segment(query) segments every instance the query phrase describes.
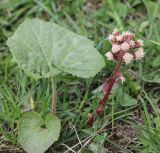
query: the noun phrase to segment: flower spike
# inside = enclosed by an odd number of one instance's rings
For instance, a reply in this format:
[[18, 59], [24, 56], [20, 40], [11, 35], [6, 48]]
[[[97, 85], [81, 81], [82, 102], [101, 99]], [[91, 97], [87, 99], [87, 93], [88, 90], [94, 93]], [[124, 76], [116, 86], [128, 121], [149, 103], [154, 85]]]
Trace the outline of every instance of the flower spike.
[[112, 46], [112, 47], [111, 51], [110, 51], [105, 54], [106, 58], [110, 61], [113, 61], [117, 63], [115, 69], [113, 73], [109, 79], [106, 79], [106, 80], [103, 87], [103, 98], [99, 101], [99, 105], [97, 109], [95, 111], [96, 114], [93, 113], [89, 115], [89, 120], [88, 118], [87, 124], [90, 126], [92, 126], [95, 119], [96, 119], [96, 115], [98, 116], [102, 114], [103, 113], [105, 109], [105, 105], [108, 99], [111, 92], [113, 86], [116, 82], [117, 78], [123, 83], [125, 80], [125, 76], [120, 72], [120, 68], [123, 63], [128, 64], [135, 59], [135, 60], [139, 60], [143, 58], [145, 54], [143, 48], [143, 42], [141, 39], [137, 40], [135, 39], [135, 35], [129, 31], [127, 31], [120, 33], [121, 32], [117, 29], [114, 29], [112, 33], [110, 35], [109, 33], [108, 39], [110, 42]]

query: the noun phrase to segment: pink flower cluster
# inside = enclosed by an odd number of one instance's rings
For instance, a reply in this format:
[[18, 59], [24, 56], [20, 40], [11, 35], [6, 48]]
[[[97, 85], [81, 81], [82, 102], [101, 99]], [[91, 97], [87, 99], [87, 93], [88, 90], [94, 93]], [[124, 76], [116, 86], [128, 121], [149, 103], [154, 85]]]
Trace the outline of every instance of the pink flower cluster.
[[142, 59], [145, 54], [143, 48], [143, 41], [141, 39], [137, 40], [135, 40], [135, 35], [129, 31], [127, 31], [120, 33], [118, 29], [115, 29], [108, 37], [108, 39], [111, 43], [112, 44], [112, 48], [111, 51], [106, 53], [106, 56], [108, 60], [117, 60], [121, 59], [127, 64], [129, 64], [133, 59], [138, 60]]

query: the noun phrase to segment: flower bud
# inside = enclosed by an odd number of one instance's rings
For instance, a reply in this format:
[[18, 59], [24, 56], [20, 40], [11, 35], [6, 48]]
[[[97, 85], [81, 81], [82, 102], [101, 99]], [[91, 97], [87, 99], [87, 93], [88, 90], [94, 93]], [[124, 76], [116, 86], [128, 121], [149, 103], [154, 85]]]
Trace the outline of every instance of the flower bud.
[[135, 59], [138, 60], [142, 59], [143, 58], [145, 54], [143, 48], [139, 48], [135, 53]]
[[113, 41], [115, 37], [113, 36], [115, 35], [111, 34], [108, 36], [108, 40], [111, 41]]
[[112, 59], [113, 61], [113, 54], [110, 52], [108, 52], [104, 55], [108, 58], [107, 59], [111, 61]]
[[123, 40], [123, 36], [122, 35], [118, 35], [117, 37], [116, 35], [116, 40], [121, 42]]

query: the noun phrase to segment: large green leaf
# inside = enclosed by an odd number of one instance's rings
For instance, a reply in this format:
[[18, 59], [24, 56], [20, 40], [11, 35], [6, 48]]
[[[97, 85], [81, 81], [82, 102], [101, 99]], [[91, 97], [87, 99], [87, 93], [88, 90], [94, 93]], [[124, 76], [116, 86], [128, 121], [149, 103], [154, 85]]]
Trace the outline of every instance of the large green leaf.
[[7, 43], [10, 48], [11, 52], [12, 52], [13, 58], [24, 71], [28, 74], [33, 76], [37, 78], [44, 77], [56, 76], [60, 74], [64, 75], [64, 74], [68, 73], [76, 76], [85, 78], [94, 76], [97, 73], [104, 67], [105, 63], [103, 58], [98, 52], [94, 46], [94, 43], [85, 37], [74, 33], [54, 23], [48, 22], [43, 21], [39, 19], [26, 19], [18, 28], [15, 32], [13, 36], [8, 39]]
[[28, 112], [24, 114], [20, 120], [19, 127], [18, 139], [24, 150], [28, 153], [44, 153], [56, 140], [57, 142], [60, 132], [60, 127], [61, 129], [60, 120], [55, 116], [51, 116], [51, 115], [46, 118], [45, 121], [44, 121], [38, 113], [34, 112]]

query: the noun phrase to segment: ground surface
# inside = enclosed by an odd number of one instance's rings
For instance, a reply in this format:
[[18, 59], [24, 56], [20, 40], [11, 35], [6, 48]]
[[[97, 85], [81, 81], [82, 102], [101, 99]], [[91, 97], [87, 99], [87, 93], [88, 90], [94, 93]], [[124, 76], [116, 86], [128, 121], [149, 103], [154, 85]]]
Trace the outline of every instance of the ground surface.
[[58, 142], [51, 146], [47, 153], [77, 152], [90, 153], [102, 153], [106, 152], [115, 153], [121, 152], [125, 153], [159, 153], [160, 147], [160, 53], [160, 0], [54, 0], [1, 0], [0, 3], [0, 152], [5, 153], [14, 152], [18, 153], [23, 152], [17, 141], [18, 120], [25, 111], [31, 110], [31, 100], [35, 106], [35, 110], [41, 114], [45, 115], [51, 112], [51, 82], [47, 80], [40, 80], [36, 81], [28, 76], [22, 71], [18, 67], [12, 60], [12, 57], [6, 44], [7, 39], [25, 18], [40, 18], [49, 21], [55, 22], [75, 32], [86, 36], [94, 41], [99, 52], [103, 55], [111, 48], [105, 37], [116, 27], [122, 30], [131, 30], [140, 38], [144, 40], [144, 46], [146, 54], [144, 59], [140, 62], [134, 62], [127, 67], [121, 68], [127, 79], [123, 85], [119, 84], [114, 89], [107, 104], [105, 113], [101, 117], [97, 119], [92, 128], [87, 127], [86, 122], [88, 113], [93, 111], [97, 107], [98, 102], [102, 95], [102, 91], [96, 89], [102, 85], [104, 80], [110, 75], [114, 67], [114, 63], [111, 63], [106, 60], [106, 67], [98, 74], [93, 78], [85, 80], [69, 76], [64, 80], [59, 80], [58, 85], [58, 104], [57, 109], [59, 118], [61, 119], [62, 127], [61, 134]]

